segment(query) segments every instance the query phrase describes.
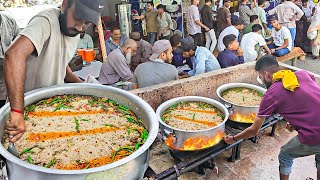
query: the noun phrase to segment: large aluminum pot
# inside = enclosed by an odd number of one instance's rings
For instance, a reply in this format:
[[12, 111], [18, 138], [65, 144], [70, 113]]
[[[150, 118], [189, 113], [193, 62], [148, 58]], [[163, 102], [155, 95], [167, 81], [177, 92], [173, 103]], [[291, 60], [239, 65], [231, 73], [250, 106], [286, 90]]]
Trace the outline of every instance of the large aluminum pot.
[[[213, 146], [219, 143], [223, 138], [225, 131], [225, 123], [228, 119], [229, 113], [226, 107], [218, 101], [209, 98], [194, 96], [186, 96], [184, 97], [180, 97], [169, 100], [161, 104], [157, 109], [156, 113], [158, 120], [160, 123], [160, 128], [163, 140], [165, 141], [165, 143], [169, 148], [180, 151], [191, 151], [205, 149]], [[191, 131], [193, 130], [183, 130], [172, 127], [164, 123], [161, 119], [162, 114], [171, 106], [176, 104], [180, 102], [190, 102], [188, 101], [204, 102], [212, 105], [219, 109], [225, 116], [224, 121], [217, 126], [209, 129]]]
[[[85, 84], [67, 84], [63, 85], [60, 85], [43, 88], [26, 93], [25, 98], [25, 105], [28, 105], [37, 101], [57, 95], [71, 94], [92, 95], [100, 97], [112, 98], [113, 99], [121, 104], [125, 105], [132, 109], [142, 120], [146, 126], [149, 132], [149, 136], [145, 144], [131, 155], [125, 158], [110, 164], [104, 166], [82, 170], [58, 170], [46, 168], [39, 166], [30, 164], [19, 159], [14, 156], [5, 149], [1, 143], [0, 148], [0, 152], [6, 159], [8, 174], [10, 180], [44, 180], [42, 179], [51, 180], [76, 180], [89, 179], [87, 180], [95, 179], [99, 180], [106, 179], [118, 179], [133, 180], [142, 179], [145, 172], [148, 166], [149, 156], [149, 148], [154, 141], [158, 132], [159, 126], [154, 111], [150, 105], [137, 96], [125, 91], [119, 89], [101, 85]], [[0, 111], [0, 136], [2, 137], [5, 131], [5, 126], [10, 108], [7, 103]]]
[[220, 100], [230, 111], [230, 115], [229, 119], [237, 122], [242, 121], [238, 119], [241, 118], [250, 118], [253, 120], [258, 112], [259, 108], [259, 106], [244, 106], [238, 105], [228, 101], [223, 98], [222, 97], [222, 93], [232, 88], [238, 88], [240, 87], [252, 89], [257, 91], [263, 94], [267, 91], [263, 88], [255, 85], [244, 83], [229, 83], [227, 84], [221, 85], [216, 91], [217, 94], [220, 99]]

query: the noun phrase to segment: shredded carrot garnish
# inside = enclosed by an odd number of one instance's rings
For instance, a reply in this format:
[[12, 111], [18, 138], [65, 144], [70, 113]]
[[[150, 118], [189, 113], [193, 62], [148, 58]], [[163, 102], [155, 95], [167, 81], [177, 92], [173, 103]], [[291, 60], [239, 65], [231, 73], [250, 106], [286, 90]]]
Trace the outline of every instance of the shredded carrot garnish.
[[217, 112], [213, 110], [206, 110], [192, 109], [180, 109], [178, 110], [183, 110], [192, 112], [196, 112], [208, 114], [217, 114]]
[[120, 128], [116, 127], [100, 127], [102, 128], [98, 128], [89, 130], [85, 130], [77, 132], [50, 132], [34, 133], [30, 133], [27, 138], [29, 141], [34, 142], [43, 141], [53, 139], [68, 137], [85, 135], [94, 134], [104, 133], [114, 131], [120, 130]]
[[121, 151], [114, 157], [111, 156], [113, 155], [108, 156], [100, 157], [102, 158], [97, 158], [93, 159], [88, 162], [80, 164], [74, 163], [70, 163], [66, 165], [57, 164], [57, 169], [66, 170], [77, 170], [84, 169], [85, 167], [89, 168], [98, 167], [108, 164], [112, 163], [126, 157], [130, 155], [127, 151]]
[[175, 118], [181, 120], [192, 122], [203, 124], [214, 127], [215, 126], [217, 126], [217, 123], [216, 122], [212, 122], [205, 120], [195, 120], [193, 119], [180, 116], [172, 116]]
[[77, 111], [73, 112], [69, 111], [58, 111], [52, 112], [48, 111], [34, 112], [29, 112], [28, 115], [33, 116], [41, 117], [45, 117], [62, 116], [70, 116], [83, 115], [94, 114], [105, 113], [105, 111], [103, 110], [100, 110], [96, 111], [79, 111], [81, 112]]

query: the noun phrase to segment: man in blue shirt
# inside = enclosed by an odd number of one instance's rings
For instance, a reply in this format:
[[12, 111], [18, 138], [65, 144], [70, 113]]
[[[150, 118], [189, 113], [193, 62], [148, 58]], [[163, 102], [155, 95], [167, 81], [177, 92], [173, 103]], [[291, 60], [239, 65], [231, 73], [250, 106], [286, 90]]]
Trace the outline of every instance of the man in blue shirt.
[[225, 50], [219, 53], [218, 57], [218, 61], [221, 67], [222, 68], [226, 68], [232, 66], [233, 66], [244, 63], [243, 51], [242, 50], [239, 46], [239, 43], [236, 36], [233, 34], [228, 34], [230, 35], [226, 35], [223, 39], [223, 42], [226, 48]]
[[174, 65], [179, 71], [179, 67], [182, 67], [188, 65], [192, 70], [192, 63], [190, 59], [188, 57], [187, 59], [183, 57], [183, 53], [178, 53], [175, 51], [181, 44], [181, 42], [180, 42], [182, 38], [180, 35], [176, 34], [175, 33], [172, 37], [171, 35], [170, 42], [173, 49], [173, 50], [172, 54], [173, 52], [172, 65]]
[[113, 26], [111, 29], [111, 36], [106, 42], [106, 47], [107, 55], [109, 55], [113, 50], [117, 49], [122, 46], [127, 39], [128, 38], [122, 35], [121, 34], [120, 27], [118, 26]]
[[193, 76], [212, 71], [216, 70], [221, 68], [217, 60], [214, 56], [207, 48], [203, 47], [196, 46], [192, 37], [189, 36], [181, 40], [181, 45], [176, 50], [177, 53], [183, 53], [183, 57], [186, 58], [191, 58], [191, 59], [193, 66], [193, 70], [189, 71], [187, 75], [185, 76]]

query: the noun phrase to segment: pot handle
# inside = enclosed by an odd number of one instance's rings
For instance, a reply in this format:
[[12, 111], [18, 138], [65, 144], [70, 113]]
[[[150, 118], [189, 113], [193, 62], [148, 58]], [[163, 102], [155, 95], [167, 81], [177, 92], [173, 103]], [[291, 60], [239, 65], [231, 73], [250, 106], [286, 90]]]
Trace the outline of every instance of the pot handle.
[[228, 103], [225, 103], [225, 105], [229, 112], [229, 114], [233, 114], [233, 109], [234, 111], [233, 105]]
[[162, 140], [164, 141], [170, 137], [171, 136], [175, 139], [176, 136], [175, 135], [173, 131], [174, 130], [169, 130], [164, 128], [161, 130], [162, 136]]

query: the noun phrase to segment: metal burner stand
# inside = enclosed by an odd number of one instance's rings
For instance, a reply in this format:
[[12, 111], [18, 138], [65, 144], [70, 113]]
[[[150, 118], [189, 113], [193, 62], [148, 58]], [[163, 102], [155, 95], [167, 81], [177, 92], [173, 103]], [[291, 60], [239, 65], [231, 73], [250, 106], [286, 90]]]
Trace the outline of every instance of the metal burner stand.
[[[157, 180], [170, 179], [177, 179], [180, 175], [188, 172], [194, 169], [200, 174], [203, 175], [205, 174], [205, 169], [208, 168], [212, 170], [215, 169], [218, 171], [215, 161], [215, 157], [232, 148], [232, 156], [227, 160], [233, 162], [240, 158], [241, 148], [241, 143], [246, 139], [241, 139], [232, 144], [228, 145], [223, 141], [217, 145], [211, 148], [205, 150], [190, 152], [186, 152], [176, 151], [169, 149], [170, 154], [174, 159], [178, 161], [178, 163], [166, 170], [158, 174], [157, 174], [149, 167], [146, 172], [145, 177], [151, 177]], [[276, 123], [283, 119], [280, 115], [275, 115], [271, 117], [268, 117], [263, 125], [260, 130], [261, 131], [267, 128], [273, 126], [271, 131], [270, 136], [274, 136], [276, 128]], [[241, 132], [245, 128], [241, 127], [230, 127], [227, 122], [226, 127], [226, 134], [231, 135], [235, 135]], [[254, 143], [258, 143], [260, 137], [256, 136], [252, 138], [248, 138]]]

